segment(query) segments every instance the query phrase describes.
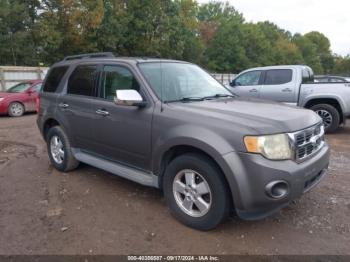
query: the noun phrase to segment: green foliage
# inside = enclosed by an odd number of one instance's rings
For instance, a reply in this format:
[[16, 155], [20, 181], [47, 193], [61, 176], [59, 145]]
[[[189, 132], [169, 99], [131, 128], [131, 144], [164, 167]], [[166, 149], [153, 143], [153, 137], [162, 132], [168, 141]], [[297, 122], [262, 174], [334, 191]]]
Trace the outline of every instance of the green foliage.
[[207, 67], [210, 70], [218, 72], [231, 72], [235, 70], [239, 71], [248, 66], [248, 59], [246, 56], [244, 47], [242, 45], [242, 30], [243, 20], [242, 15], [229, 5], [216, 2], [211, 2], [207, 5], [201, 6], [198, 15], [201, 25], [200, 30], [203, 41], [206, 45], [206, 49], [204, 52], [204, 57], [202, 61], [202, 65]]
[[133, 0], [1, 0], [0, 4], [0, 65], [37, 65], [41, 63], [49, 65], [67, 55], [90, 52], [111, 51], [121, 56], [151, 56], [185, 60], [198, 63], [209, 70], [219, 72], [238, 72], [250, 67], [280, 64], [306, 64], [312, 67], [316, 73], [329, 73], [350, 74], [350, 58], [337, 56], [331, 53], [329, 39], [320, 32], [311, 32], [304, 35], [293, 35], [270, 22], [246, 23], [243, 16], [229, 3], [211, 1], [201, 5], [194, 0], [151, 0], [147, 1]]
[[350, 55], [349, 55], [345, 57], [341, 57], [337, 56], [335, 58], [335, 63], [333, 71], [336, 74], [341, 75], [350, 76]]
[[31, 28], [34, 17], [31, 17], [30, 9], [28, 7], [28, 3], [31, 1], [2, 0], [0, 3], [0, 64], [21, 65], [26, 65], [32, 63], [33, 61], [37, 61], [37, 56], [33, 39], [31, 32]]
[[317, 74], [321, 74], [323, 73], [323, 69], [321, 64], [320, 55], [317, 51], [317, 46], [308, 38], [299, 34], [294, 35], [294, 36], [292, 40], [299, 48], [303, 56], [305, 63], [311, 67], [314, 71]]

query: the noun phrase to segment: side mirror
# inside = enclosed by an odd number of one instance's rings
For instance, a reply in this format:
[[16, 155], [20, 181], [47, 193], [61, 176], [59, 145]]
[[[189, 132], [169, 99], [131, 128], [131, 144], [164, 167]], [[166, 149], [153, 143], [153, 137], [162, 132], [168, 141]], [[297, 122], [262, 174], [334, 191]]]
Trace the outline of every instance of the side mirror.
[[29, 95], [30, 95], [34, 93], [35, 92], [31, 89], [30, 89], [25, 92]]
[[133, 106], [142, 107], [146, 106], [147, 103], [145, 102], [139, 93], [135, 90], [131, 89], [126, 89], [128, 90], [118, 90], [116, 91], [115, 104], [125, 106]]
[[228, 84], [232, 87], [235, 87], [236, 85], [235, 80], [233, 80]]

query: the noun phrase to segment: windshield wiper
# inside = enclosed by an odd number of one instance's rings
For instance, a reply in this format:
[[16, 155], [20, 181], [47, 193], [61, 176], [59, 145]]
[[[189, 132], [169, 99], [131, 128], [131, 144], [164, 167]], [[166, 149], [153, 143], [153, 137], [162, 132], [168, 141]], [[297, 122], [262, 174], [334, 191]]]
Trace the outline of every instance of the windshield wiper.
[[228, 97], [237, 97], [233, 94], [215, 94], [215, 95], [203, 97], [184, 97], [180, 99], [174, 100], [165, 101], [165, 103], [180, 102], [187, 102], [198, 101], [202, 101], [212, 99]]
[[214, 94], [216, 95], [208, 96], [204, 97], [203, 99], [207, 100], [210, 99], [220, 98], [229, 97], [236, 97], [235, 95], [231, 94]]
[[180, 102], [189, 102], [198, 101], [202, 101], [206, 98], [198, 97], [183, 97], [183, 98], [175, 100], [164, 101], [166, 102], [164, 103]]

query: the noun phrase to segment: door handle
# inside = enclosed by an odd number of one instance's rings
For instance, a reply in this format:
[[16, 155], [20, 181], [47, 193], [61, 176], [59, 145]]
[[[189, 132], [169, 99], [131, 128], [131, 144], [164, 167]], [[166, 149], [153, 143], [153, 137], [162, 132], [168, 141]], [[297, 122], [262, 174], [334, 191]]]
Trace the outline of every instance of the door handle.
[[69, 105], [65, 103], [59, 103], [59, 105], [58, 106], [63, 109], [65, 109], [69, 107]]
[[109, 112], [105, 110], [101, 109], [97, 109], [99, 110], [96, 110], [96, 113], [103, 116], [108, 116], [109, 114]]
[[254, 88], [254, 89], [249, 90], [249, 92], [252, 92], [250, 93], [254, 92], [254, 93], [258, 92], [258, 90]]
[[288, 88], [284, 88], [286, 89], [282, 89], [282, 92], [292, 92], [292, 89]]

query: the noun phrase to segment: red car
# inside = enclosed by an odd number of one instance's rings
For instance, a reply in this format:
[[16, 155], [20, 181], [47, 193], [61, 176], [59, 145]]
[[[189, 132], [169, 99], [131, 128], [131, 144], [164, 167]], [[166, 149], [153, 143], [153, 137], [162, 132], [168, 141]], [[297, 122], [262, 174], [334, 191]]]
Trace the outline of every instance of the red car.
[[26, 112], [36, 111], [36, 100], [40, 91], [42, 83], [42, 80], [33, 80], [29, 81], [23, 82], [12, 87], [4, 92], [0, 92], [0, 114], [7, 114], [10, 116], [15, 117], [22, 116]]

